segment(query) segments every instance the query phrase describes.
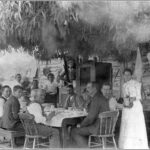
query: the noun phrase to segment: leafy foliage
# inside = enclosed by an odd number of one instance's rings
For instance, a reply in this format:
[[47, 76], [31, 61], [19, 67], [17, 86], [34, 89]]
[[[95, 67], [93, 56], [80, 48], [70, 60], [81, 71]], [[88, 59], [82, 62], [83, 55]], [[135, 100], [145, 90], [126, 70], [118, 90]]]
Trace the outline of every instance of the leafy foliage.
[[[75, 11], [77, 6], [75, 6], [71, 9], [67, 10], [60, 8], [56, 1], [0, 1], [0, 43], [1, 47], [6, 47], [10, 44], [14, 46], [20, 46], [20, 45], [24, 47], [30, 51], [32, 51], [34, 46], [38, 45], [40, 50], [41, 55], [43, 59], [47, 59], [58, 49], [64, 50], [69, 50], [69, 53], [74, 56], [81, 54], [84, 56], [88, 56], [92, 53], [96, 53], [102, 57], [110, 55], [115, 55], [118, 59], [123, 54], [127, 58], [126, 56], [130, 55], [131, 49], [134, 49], [134, 47], [126, 47], [126, 45], [120, 47], [115, 44], [113, 40], [114, 36], [115, 28], [110, 28], [107, 21], [100, 24], [96, 26], [93, 26], [84, 21], [77, 18]], [[133, 43], [128, 45], [134, 45], [132, 39], [128, 41]]]

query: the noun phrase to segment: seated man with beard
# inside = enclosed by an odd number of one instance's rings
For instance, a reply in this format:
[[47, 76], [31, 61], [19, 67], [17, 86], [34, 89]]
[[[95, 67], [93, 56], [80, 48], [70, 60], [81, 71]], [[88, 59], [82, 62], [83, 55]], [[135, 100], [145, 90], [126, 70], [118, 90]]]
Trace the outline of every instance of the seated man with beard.
[[73, 85], [68, 85], [68, 97], [66, 99], [64, 106], [65, 109], [69, 109], [67, 108], [72, 107], [76, 109], [82, 109], [83, 107], [84, 100], [83, 99], [81, 96], [79, 96], [74, 92]]
[[34, 119], [37, 124], [37, 126], [39, 134], [46, 137], [51, 136], [51, 142], [50, 146], [53, 148], [58, 148], [60, 147], [59, 132], [57, 129], [50, 127], [46, 125], [47, 123], [47, 121], [51, 120], [51, 119], [55, 114], [55, 112], [52, 112], [47, 116], [44, 115], [43, 110], [41, 104], [45, 102], [44, 101], [45, 94], [44, 90], [40, 89], [35, 89], [31, 91], [31, 99], [30, 97], [31, 102], [27, 107], [27, 111], [34, 116]]
[[107, 85], [104, 84], [101, 89], [101, 91], [102, 95], [98, 90], [97, 85], [94, 83], [88, 83], [86, 89], [89, 94], [91, 100], [89, 102], [87, 108], [88, 106], [88, 114], [86, 118], [81, 122], [81, 124], [76, 127], [72, 129], [71, 134], [71, 136], [76, 144], [79, 148], [83, 147], [87, 147], [88, 145], [88, 139], [89, 135], [93, 134], [97, 134], [99, 130], [99, 121], [98, 117], [99, 113], [107, 111], [109, 111], [109, 103], [108, 99], [104, 96], [104, 93], [107, 89]]

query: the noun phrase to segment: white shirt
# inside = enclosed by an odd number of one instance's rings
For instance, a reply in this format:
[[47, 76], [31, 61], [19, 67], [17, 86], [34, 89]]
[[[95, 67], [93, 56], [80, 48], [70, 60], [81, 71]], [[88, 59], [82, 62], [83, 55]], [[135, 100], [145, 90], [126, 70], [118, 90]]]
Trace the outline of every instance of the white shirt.
[[5, 101], [4, 99], [0, 97], [0, 117], [4, 116], [3, 115], [3, 113]]
[[35, 117], [35, 122], [38, 123], [46, 124], [46, 118], [47, 117], [43, 116], [42, 109], [41, 105], [38, 103], [31, 103], [27, 108], [28, 112], [31, 114]]
[[141, 100], [141, 83], [135, 80], [132, 80], [131, 78], [131, 80], [125, 83], [124, 82], [123, 88], [123, 92], [125, 98], [127, 96], [134, 97], [139, 100]]
[[45, 89], [47, 93], [57, 94], [55, 93], [57, 93], [57, 88], [58, 86], [56, 82], [49, 83], [51, 82], [47, 81]]
[[47, 92], [45, 93], [49, 93], [56, 94], [57, 92], [57, 87], [59, 86], [55, 81], [51, 83], [50, 82], [48, 79], [44, 78], [43, 77], [40, 81], [39, 86], [40, 89], [43, 89]]

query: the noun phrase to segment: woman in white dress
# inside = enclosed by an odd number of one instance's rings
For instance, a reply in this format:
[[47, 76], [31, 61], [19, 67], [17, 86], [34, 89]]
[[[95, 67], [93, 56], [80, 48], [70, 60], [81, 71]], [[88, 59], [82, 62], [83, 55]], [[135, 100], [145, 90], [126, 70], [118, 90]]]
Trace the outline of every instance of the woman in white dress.
[[148, 144], [146, 128], [144, 116], [143, 112], [143, 108], [141, 102], [141, 83], [137, 81], [132, 79], [132, 71], [129, 69], [125, 69], [124, 74], [124, 78], [125, 82], [123, 86], [124, 105], [122, 112], [121, 127], [120, 129], [119, 146], [120, 149], [148, 149]]

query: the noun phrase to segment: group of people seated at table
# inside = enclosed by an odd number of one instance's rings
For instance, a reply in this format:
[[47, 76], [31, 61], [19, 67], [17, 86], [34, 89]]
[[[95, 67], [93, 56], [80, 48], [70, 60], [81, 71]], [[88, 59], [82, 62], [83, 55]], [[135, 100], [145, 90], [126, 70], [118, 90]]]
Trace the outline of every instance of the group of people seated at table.
[[[19, 131], [23, 131], [24, 129], [19, 117], [19, 113], [22, 112], [26, 112], [34, 116], [34, 119], [37, 124], [38, 134], [42, 136], [49, 136], [51, 141], [50, 147], [60, 147], [59, 132], [58, 130], [50, 127], [46, 125], [46, 121], [51, 120], [51, 118], [56, 114], [53, 112], [49, 115], [48, 116], [44, 115], [43, 108], [41, 104], [44, 103], [45, 99], [45, 90], [34, 87], [30, 88], [30, 95], [28, 92], [24, 87], [21, 81], [21, 75], [17, 74], [15, 77], [14, 87], [11, 86], [13, 85], [3, 85], [1, 90], [0, 103], [0, 127], [7, 130]], [[20, 106], [23, 104], [25, 106]]]
[[[9, 130], [15, 130], [19, 131], [24, 130], [19, 117], [19, 113], [22, 111], [26, 112], [34, 116], [34, 121], [36, 122], [39, 134], [45, 136], [51, 136], [51, 147], [60, 147], [60, 140], [59, 133], [58, 129], [48, 126], [47, 122], [50, 121], [53, 116], [55, 116], [55, 112], [53, 110], [48, 116], [44, 114], [44, 110], [42, 104], [44, 103], [45, 95], [48, 93], [43, 89], [31, 89], [30, 96], [27, 103], [26, 107], [21, 109], [19, 99], [23, 96], [23, 92], [24, 88], [20, 84], [14, 86], [12, 90], [7, 84], [2, 87], [2, 93], [0, 99], [0, 127]], [[72, 85], [68, 85], [68, 96], [63, 107], [66, 109], [70, 107], [82, 110], [86, 110], [88, 114], [85, 119], [76, 126], [71, 128], [71, 134], [70, 132], [71, 137], [78, 147], [87, 147], [88, 136], [92, 134], [97, 134], [99, 127], [98, 114], [102, 112], [110, 110], [114, 110], [123, 107], [114, 100], [116, 99], [110, 99], [110, 86], [107, 82], [103, 84], [100, 91], [97, 84], [91, 82], [87, 84], [86, 89], [81, 96], [80, 96], [75, 93]], [[49, 77], [51, 81], [54, 78], [50, 75]], [[48, 89], [52, 88], [49, 85]], [[20, 80], [20, 74], [19, 77]]]
[[[10, 95], [11, 88], [8, 86], [4, 86], [2, 89], [2, 95], [0, 101], [2, 102], [3, 100], [3, 107], [1, 104], [1, 110], [0, 127], [7, 130], [19, 131], [23, 131], [24, 129], [19, 117], [20, 110], [20, 106], [19, 99], [22, 95], [23, 89], [21, 86], [17, 85], [15, 86], [14, 86], [12, 94]], [[55, 147], [60, 147], [59, 136], [59, 132], [58, 130], [53, 128], [46, 125], [46, 121], [50, 120], [55, 114], [53, 111], [50, 115], [46, 116], [43, 113], [43, 109], [41, 104], [43, 103], [45, 95], [45, 92], [41, 89], [34, 89], [31, 91], [31, 95], [30, 102], [27, 107], [26, 110], [26, 112], [34, 116], [34, 119], [37, 124], [37, 127], [39, 135], [44, 136], [51, 136], [51, 144], [50, 146], [54, 148]]]

